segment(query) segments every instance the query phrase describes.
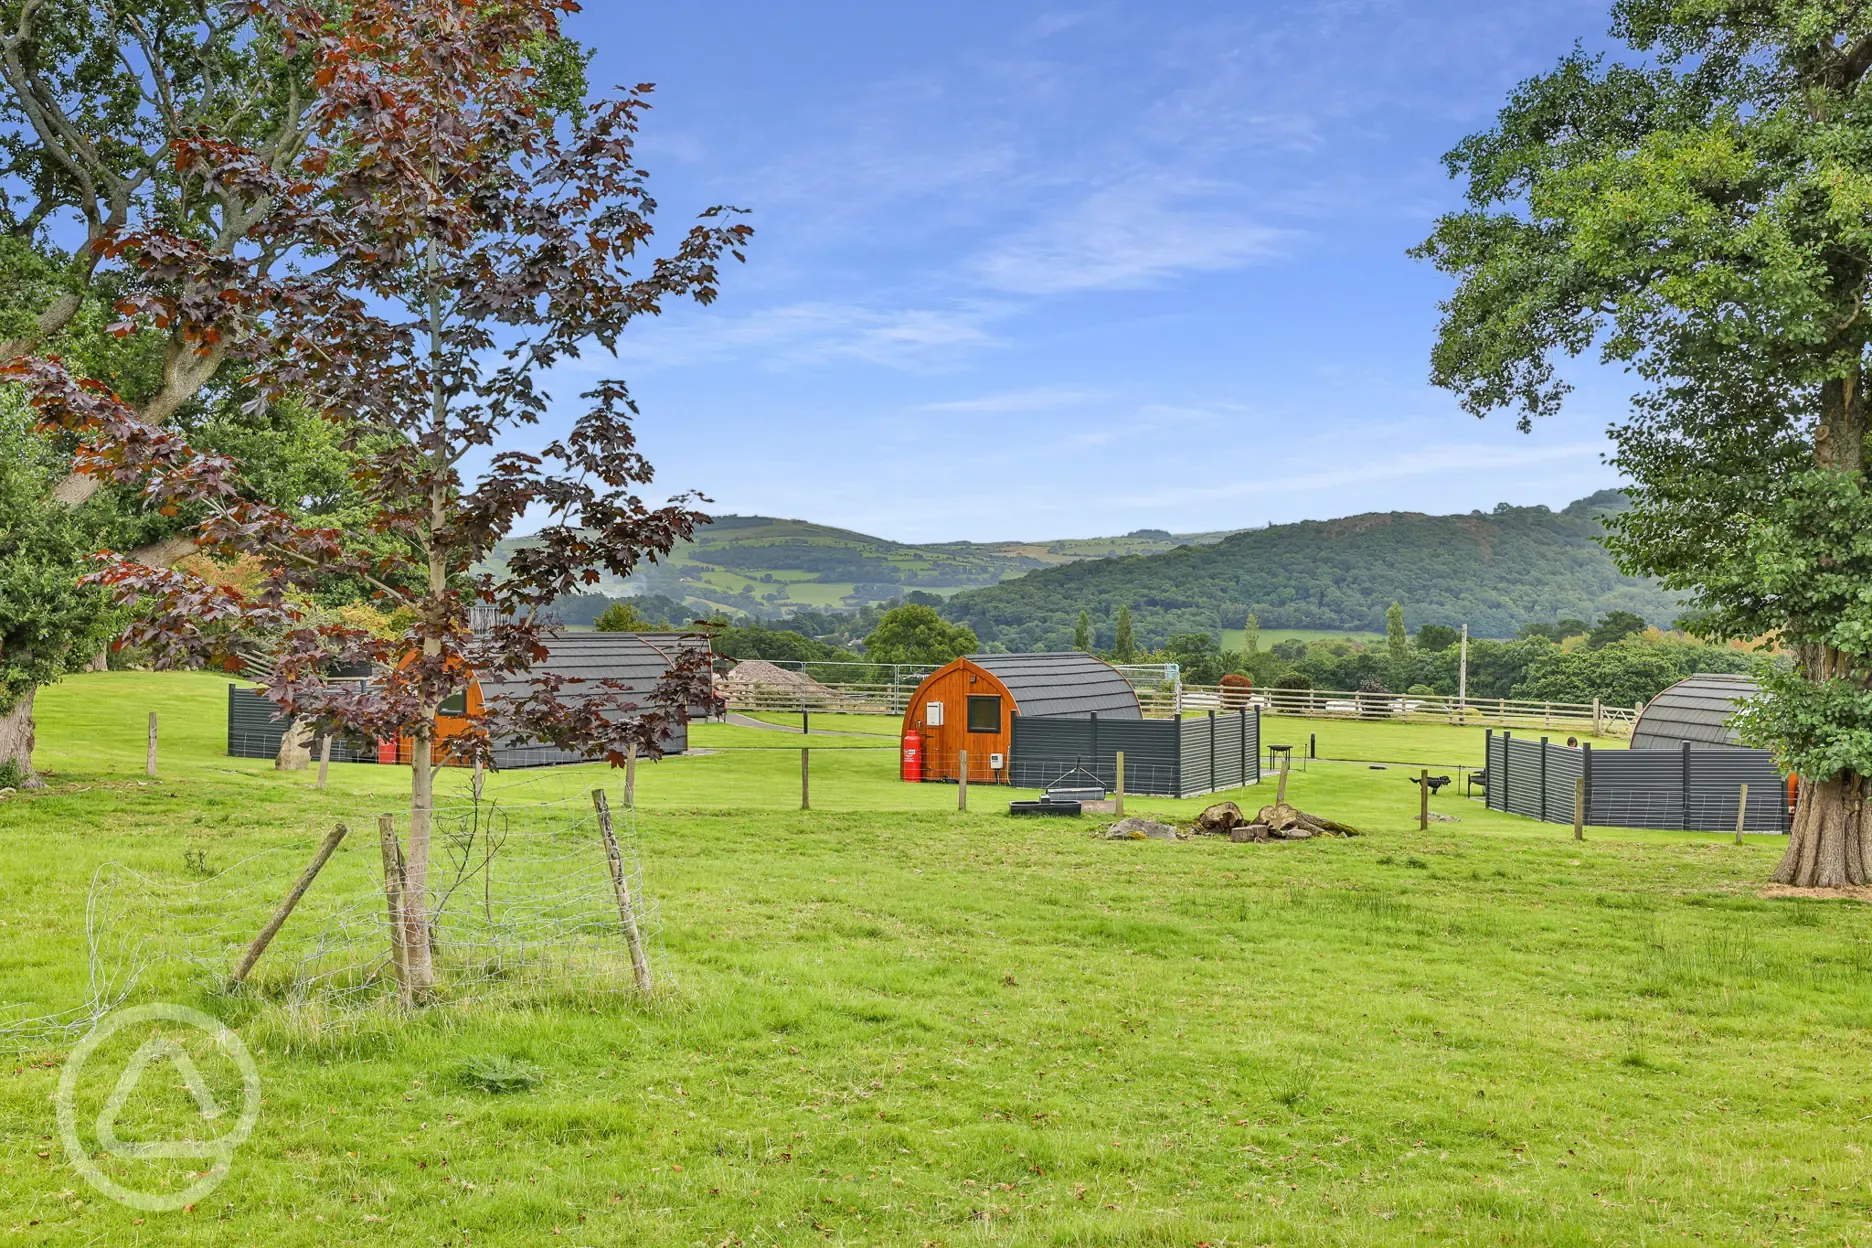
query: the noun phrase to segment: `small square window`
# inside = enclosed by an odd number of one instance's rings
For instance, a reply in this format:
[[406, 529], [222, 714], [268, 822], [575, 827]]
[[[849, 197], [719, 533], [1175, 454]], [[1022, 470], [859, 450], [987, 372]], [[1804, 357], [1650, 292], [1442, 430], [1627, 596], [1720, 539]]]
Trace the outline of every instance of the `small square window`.
[[967, 732], [972, 733], [999, 733], [1002, 728], [1002, 699], [998, 696], [969, 696], [967, 707]]
[[445, 716], [465, 717], [467, 712], [466, 707], [466, 690], [456, 693], [443, 700], [438, 707], [437, 714]]

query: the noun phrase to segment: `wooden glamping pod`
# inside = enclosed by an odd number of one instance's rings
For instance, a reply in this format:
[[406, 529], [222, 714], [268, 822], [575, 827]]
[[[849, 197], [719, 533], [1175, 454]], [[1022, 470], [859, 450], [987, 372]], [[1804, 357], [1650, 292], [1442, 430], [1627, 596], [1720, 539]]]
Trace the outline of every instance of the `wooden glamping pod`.
[[903, 726], [906, 737], [913, 731], [922, 742], [922, 780], [959, 780], [959, 756], [966, 750], [970, 782], [1002, 783], [1008, 779], [1014, 717], [1137, 720], [1143, 718], [1136, 692], [1127, 679], [1112, 666], [1083, 652], [1036, 654], [977, 655], [956, 659], [926, 677], [909, 700]]
[[[568, 701], [579, 699], [582, 686], [597, 694], [596, 681], [620, 681], [630, 699], [646, 704], [681, 652], [709, 646], [706, 636], [670, 632], [640, 633], [550, 633], [545, 637], [550, 656], [526, 674], [502, 678], [495, 673], [483, 674], [437, 710], [438, 762], [447, 766], [445, 743], [466, 729], [468, 714], [481, 710], [486, 689], [524, 697], [537, 677], [546, 674], [591, 683], [562, 685], [559, 696]], [[229, 755], [270, 759], [276, 755], [287, 724], [275, 718], [275, 708], [254, 689], [229, 685]], [[495, 765], [505, 769], [587, 761], [579, 755], [541, 742], [496, 746]], [[412, 743], [406, 739], [373, 743], [367, 740], [334, 741], [333, 761], [409, 763]], [[661, 743], [666, 753], [681, 753], [687, 749], [687, 722], [674, 724]], [[692, 708], [691, 716], [706, 715], [706, 708]]]

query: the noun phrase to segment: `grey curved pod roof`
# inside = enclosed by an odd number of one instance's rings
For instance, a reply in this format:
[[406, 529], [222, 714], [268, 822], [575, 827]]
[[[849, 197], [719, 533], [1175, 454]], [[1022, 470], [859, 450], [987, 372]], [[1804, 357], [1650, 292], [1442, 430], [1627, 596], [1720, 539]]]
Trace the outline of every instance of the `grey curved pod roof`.
[[1635, 725], [1631, 749], [1679, 749], [1685, 742], [1697, 747], [1742, 745], [1728, 723], [1737, 708], [1741, 699], [1757, 694], [1759, 687], [1751, 677], [1735, 674], [1696, 674], [1664, 690], [1646, 706]]
[[[528, 673], [506, 676], [484, 672], [479, 678], [486, 692], [498, 691], [515, 696], [525, 696], [537, 675], [549, 674], [570, 680], [615, 680], [624, 684], [632, 695], [649, 696], [684, 649], [709, 649], [707, 637], [671, 632], [621, 633], [568, 633], [555, 631], [545, 635], [549, 658], [537, 664]], [[569, 701], [605, 691], [576, 685], [563, 686], [560, 697]]]
[[969, 661], [995, 675], [1010, 691], [1022, 717], [1064, 717], [1085, 718], [1095, 713], [1102, 718], [1138, 720], [1143, 718], [1137, 694], [1128, 680], [1111, 665], [1081, 652], [1029, 654], [988, 654], [967, 656]]

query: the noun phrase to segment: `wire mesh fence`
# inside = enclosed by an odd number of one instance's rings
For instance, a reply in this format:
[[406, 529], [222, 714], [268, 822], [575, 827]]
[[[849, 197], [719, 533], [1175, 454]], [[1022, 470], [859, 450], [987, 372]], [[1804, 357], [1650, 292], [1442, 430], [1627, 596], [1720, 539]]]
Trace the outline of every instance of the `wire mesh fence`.
[[[269, 846], [217, 871], [192, 861], [198, 879], [150, 873], [112, 861], [96, 871], [86, 900], [86, 993], [82, 1003], [50, 1012], [21, 1004], [0, 1017], [0, 1046], [20, 1049], [75, 1039], [112, 1010], [140, 995], [238, 994], [272, 1006], [340, 1016], [400, 1000], [396, 912], [386, 897], [386, 868], [374, 815], [351, 827], [239, 984], [236, 974], [313, 860], [323, 837], [295, 837]], [[418, 912], [430, 957], [433, 979], [420, 994], [430, 1006], [628, 993], [638, 988], [629, 925], [653, 958], [660, 927], [657, 906], [645, 896], [633, 816], [627, 809], [612, 815], [608, 839], [588, 798], [530, 801], [507, 797], [445, 805], [433, 815], [428, 878]], [[397, 820], [400, 841], [407, 841], [407, 815]]]

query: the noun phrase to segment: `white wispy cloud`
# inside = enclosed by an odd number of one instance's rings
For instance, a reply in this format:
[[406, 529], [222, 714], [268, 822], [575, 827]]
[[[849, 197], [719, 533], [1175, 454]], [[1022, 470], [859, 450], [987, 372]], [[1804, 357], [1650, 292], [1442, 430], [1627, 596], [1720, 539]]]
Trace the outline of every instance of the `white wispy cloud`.
[[678, 366], [740, 358], [773, 367], [809, 365], [839, 360], [855, 360], [894, 368], [921, 369], [943, 366], [969, 353], [999, 344], [990, 326], [1008, 312], [1006, 306], [982, 302], [936, 307], [889, 308], [827, 301], [785, 304], [730, 318], [715, 311], [645, 328], [634, 337], [620, 342], [619, 358], [642, 366]]
[[975, 265], [982, 279], [995, 288], [1024, 295], [1042, 295], [1151, 285], [1182, 273], [1231, 269], [1275, 258], [1300, 235], [1298, 231], [1268, 225], [1252, 218], [1241, 204], [1212, 184], [1139, 181], [1099, 188], [1064, 210], [1042, 214], [1040, 220], [981, 256]]

